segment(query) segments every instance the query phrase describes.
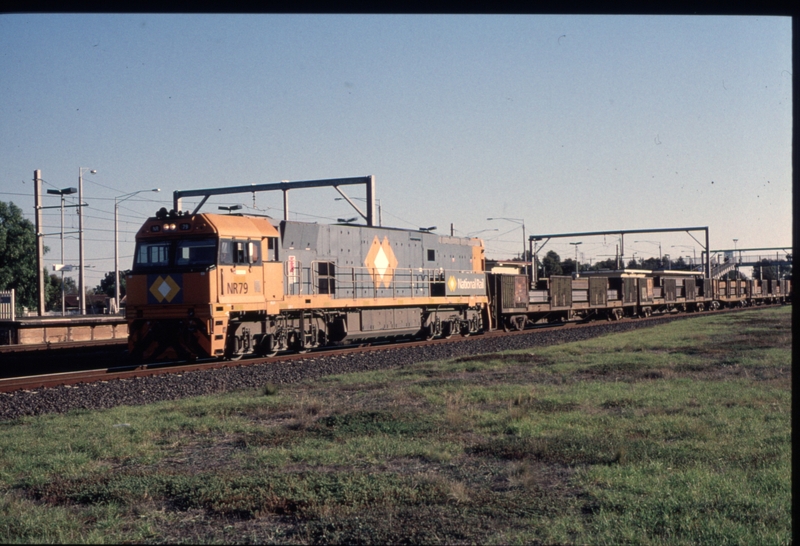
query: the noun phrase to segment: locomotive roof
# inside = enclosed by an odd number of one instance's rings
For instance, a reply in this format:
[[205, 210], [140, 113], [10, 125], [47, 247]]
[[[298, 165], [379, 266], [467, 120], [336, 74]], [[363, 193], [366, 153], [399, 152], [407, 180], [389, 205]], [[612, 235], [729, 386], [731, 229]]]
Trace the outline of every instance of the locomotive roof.
[[[195, 215], [186, 215], [163, 218], [152, 217], [147, 220], [138, 232], [137, 237], [162, 237], [166, 235], [180, 235], [184, 236], [197, 235], [209, 235], [213, 234], [223, 237], [252, 238], [271, 237], [279, 237], [278, 231], [270, 222], [268, 218], [262, 217], [202, 213]], [[170, 230], [167, 226], [172, 226]]]
[[469, 246], [483, 246], [483, 240], [477, 237], [463, 237], [443, 235], [430, 231], [402, 228], [382, 226], [369, 226], [361, 224], [339, 222], [330, 224], [320, 224], [316, 222], [305, 222], [290, 220], [281, 220], [279, 224], [292, 224], [322, 226], [327, 225], [341, 227], [348, 227], [360, 229], [370, 229], [405, 233], [422, 236], [435, 237], [440, 243], [453, 244], [459, 244]]
[[279, 237], [278, 232], [268, 219], [263, 217], [229, 215], [209, 214], [202, 214], [198, 216], [204, 216], [210, 224], [216, 228], [217, 233], [221, 236], [252, 237]]

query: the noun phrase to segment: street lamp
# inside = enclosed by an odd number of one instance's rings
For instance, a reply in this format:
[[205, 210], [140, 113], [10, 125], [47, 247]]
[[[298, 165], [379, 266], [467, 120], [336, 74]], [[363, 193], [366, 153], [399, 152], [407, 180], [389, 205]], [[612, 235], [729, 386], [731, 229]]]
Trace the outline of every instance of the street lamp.
[[575, 256], [576, 272], [576, 276], [579, 276], [579, 272], [578, 253], [578, 245], [582, 244], [582, 242], [572, 242], [568, 244], [575, 246]]
[[[242, 204], [237, 204], [239, 205], [225, 206], [218, 206], [218, 209], [221, 210], [227, 211], [229, 214], [233, 211], [242, 209]], [[156, 190], [151, 190], [154, 191], [158, 191]]]
[[633, 242], [636, 243], [647, 243], [651, 244], [658, 245], [659, 251], [659, 262], [663, 261], [662, 260], [662, 251], [661, 242], [652, 241], [644, 240], [637, 240]]
[[470, 232], [465, 235], [468, 237], [473, 237], [481, 233], [492, 231], [500, 231], [496, 228], [492, 229], [485, 229], [473, 232]]
[[431, 226], [429, 227], [421, 227], [420, 226], [419, 231], [423, 232], [427, 232], [429, 233], [438, 228], [435, 226]]
[[486, 220], [503, 220], [510, 221], [516, 223], [521, 224], [522, 228], [523, 250], [521, 257], [523, 262], [525, 261], [526, 253], [526, 249], [525, 226], [524, 219], [513, 218], [503, 217], [495, 217], [493, 218], [491, 217]]
[[96, 174], [97, 171], [89, 168], [79, 167], [79, 185], [78, 194], [79, 206], [78, 210], [79, 218], [79, 303], [80, 315], [86, 315], [85, 295], [84, 264], [83, 209], [84, 205], [82, 195], [83, 182], [82, 175], [85, 170], [89, 170], [90, 174]]
[[64, 259], [64, 211], [65, 201], [64, 196], [76, 193], [78, 191], [75, 187], [71, 187], [58, 190], [52, 189], [47, 190], [47, 194], [57, 195], [61, 195], [61, 203], [60, 207], [61, 213], [61, 228], [60, 232], [61, 254], [61, 262], [62, 266], [61, 273], [61, 298], [62, 316], [65, 316], [65, 298], [64, 275], [63, 269]]
[[115, 197], [114, 212], [115, 230], [114, 228], [115, 248], [115, 302], [118, 310], [120, 307], [120, 292], [119, 269], [119, 257], [118, 242], [119, 238], [118, 231], [118, 208], [120, 203], [140, 193], [149, 191], [154, 192], [160, 192], [160, 188], [155, 188], [150, 190], [141, 190]]
[[337, 222], [348, 224], [357, 220], [357, 217], [353, 217], [349, 218], [337, 218]]

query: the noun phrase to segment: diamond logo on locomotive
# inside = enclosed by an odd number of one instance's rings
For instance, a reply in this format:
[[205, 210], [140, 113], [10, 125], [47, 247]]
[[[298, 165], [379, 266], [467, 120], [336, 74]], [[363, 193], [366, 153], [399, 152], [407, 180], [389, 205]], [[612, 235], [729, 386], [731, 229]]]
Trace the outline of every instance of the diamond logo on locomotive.
[[382, 243], [376, 235], [364, 262], [366, 267], [370, 269], [375, 286], [377, 289], [382, 283], [385, 288], [389, 288], [394, 274], [394, 270], [397, 268], [398, 262], [389, 242], [388, 237], [384, 236]]
[[148, 297], [148, 303], [181, 303], [182, 297], [178, 297], [181, 291], [181, 280], [180, 275], [175, 275], [177, 280], [170, 275], [163, 277], [160, 275], [148, 275], [149, 292]]

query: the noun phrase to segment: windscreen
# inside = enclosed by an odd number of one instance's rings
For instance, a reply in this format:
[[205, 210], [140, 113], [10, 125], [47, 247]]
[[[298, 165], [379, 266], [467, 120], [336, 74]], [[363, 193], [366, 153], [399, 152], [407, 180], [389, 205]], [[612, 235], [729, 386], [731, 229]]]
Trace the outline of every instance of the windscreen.
[[153, 241], [142, 241], [138, 243], [134, 260], [134, 270], [151, 270], [159, 268], [193, 269], [204, 268], [215, 264], [217, 255], [217, 240], [212, 238], [204, 239], [176, 239]]
[[156, 242], [143, 242], [139, 244], [135, 257], [134, 263], [134, 267], [138, 267], [149, 268], [169, 265], [169, 257], [171, 244], [170, 241], [160, 241]]
[[216, 239], [209, 238], [200, 240], [181, 240], [177, 242], [175, 261], [175, 266], [182, 266], [211, 265], [215, 263], [216, 259]]

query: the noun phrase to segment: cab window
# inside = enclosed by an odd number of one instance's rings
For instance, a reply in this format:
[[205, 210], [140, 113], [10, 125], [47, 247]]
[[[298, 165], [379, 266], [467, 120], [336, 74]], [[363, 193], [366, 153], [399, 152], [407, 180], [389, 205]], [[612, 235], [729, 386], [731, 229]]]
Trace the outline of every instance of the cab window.
[[259, 241], [232, 239], [220, 239], [219, 260], [220, 264], [229, 265], [234, 265], [251, 264], [256, 265], [261, 263], [261, 246]]
[[278, 261], [278, 239], [275, 237], [268, 237], [267, 240], [267, 253], [266, 260], [272, 262]]

